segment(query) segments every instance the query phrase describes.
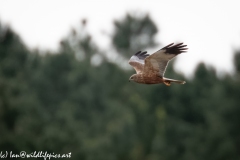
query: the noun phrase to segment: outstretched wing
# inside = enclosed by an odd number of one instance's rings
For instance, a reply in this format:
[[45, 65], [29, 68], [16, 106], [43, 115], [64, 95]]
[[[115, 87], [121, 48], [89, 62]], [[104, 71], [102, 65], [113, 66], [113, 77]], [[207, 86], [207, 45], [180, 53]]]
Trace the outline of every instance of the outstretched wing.
[[129, 64], [136, 70], [137, 74], [142, 72], [144, 67], [142, 66], [144, 66], [144, 62], [145, 58], [149, 56], [146, 51], [144, 52], [138, 51], [140, 52], [135, 53], [131, 58], [130, 57]]
[[183, 43], [179, 43], [175, 45], [173, 44], [175, 43], [172, 43], [168, 45], [154, 53], [146, 58], [145, 61], [144, 70], [144, 74], [158, 74], [162, 77], [163, 77], [167, 66], [169, 61], [179, 54], [186, 52], [188, 48], [184, 48], [188, 45], [183, 45]]

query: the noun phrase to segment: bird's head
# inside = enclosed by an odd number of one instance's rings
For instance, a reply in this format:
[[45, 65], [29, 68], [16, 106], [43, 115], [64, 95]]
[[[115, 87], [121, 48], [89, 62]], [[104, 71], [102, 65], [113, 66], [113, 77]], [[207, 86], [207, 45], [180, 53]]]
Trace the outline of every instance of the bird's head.
[[137, 78], [137, 74], [132, 75], [129, 79], [129, 83], [131, 81], [135, 81]]

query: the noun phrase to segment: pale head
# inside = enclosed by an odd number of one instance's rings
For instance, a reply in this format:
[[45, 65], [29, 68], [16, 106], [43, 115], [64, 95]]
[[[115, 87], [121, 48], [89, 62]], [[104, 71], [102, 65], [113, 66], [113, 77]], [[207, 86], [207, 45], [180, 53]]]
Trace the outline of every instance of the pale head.
[[137, 79], [137, 74], [133, 74], [129, 79], [129, 83], [131, 81], [136, 81]]

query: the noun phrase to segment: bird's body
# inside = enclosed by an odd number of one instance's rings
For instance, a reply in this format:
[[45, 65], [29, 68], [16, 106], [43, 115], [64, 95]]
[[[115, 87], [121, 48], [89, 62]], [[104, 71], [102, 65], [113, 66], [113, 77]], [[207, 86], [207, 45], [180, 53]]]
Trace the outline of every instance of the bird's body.
[[168, 45], [156, 52], [151, 55], [145, 53], [148, 53], [139, 51], [130, 58], [129, 63], [132, 67], [133, 66], [137, 73], [137, 74], [132, 75], [129, 80], [131, 80], [138, 83], [147, 84], [156, 84], [163, 83], [169, 87], [172, 82], [174, 83], [183, 84], [186, 82], [185, 81], [170, 79], [164, 77], [164, 73], [166, 69], [168, 62], [173, 58], [179, 54], [187, 51], [186, 45], [181, 45], [184, 43], [180, 43], [175, 45], [173, 45], [173, 43]]
[[162, 83], [164, 82], [163, 78], [162, 78], [157, 75], [148, 75], [140, 73], [141, 74], [135, 74], [134, 77], [134, 81], [138, 83], [149, 84], [155, 84]]

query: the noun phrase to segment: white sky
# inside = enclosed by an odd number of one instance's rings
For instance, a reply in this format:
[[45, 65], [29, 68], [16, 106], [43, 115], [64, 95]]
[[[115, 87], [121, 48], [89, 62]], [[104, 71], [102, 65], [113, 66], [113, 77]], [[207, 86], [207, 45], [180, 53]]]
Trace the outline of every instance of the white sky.
[[21, 37], [30, 48], [38, 47], [42, 49], [57, 49], [60, 40], [70, 32], [70, 29], [78, 25], [83, 18], [88, 19], [88, 30], [94, 36], [94, 40], [100, 48], [107, 50], [110, 42], [108, 38], [103, 32], [111, 33], [113, 29], [113, 20], [121, 18], [128, 12], [135, 11], [149, 13], [152, 18], [157, 25], [160, 31], [156, 38], [162, 44], [157, 49], [172, 42], [183, 42], [187, 44], [189, 48], [189, 53], [178, 56], [176, 68], [185, 74], [191, 74], [198, 62], [203, 61], [208, 64], [215, 66], [218, 72], [233, 72], [232, 60], [233, 56], [233, 51], [240, 48], [240, 0], [202, 0], [198, 1], [188, 0], [171, 0], [167, 1], [159, 0], [149, 0], [145, 1], [133, 0], [90, 0], [86, 1], [76, 0], [0, 0], [0, 20], [5, 23], [9, 24]]

